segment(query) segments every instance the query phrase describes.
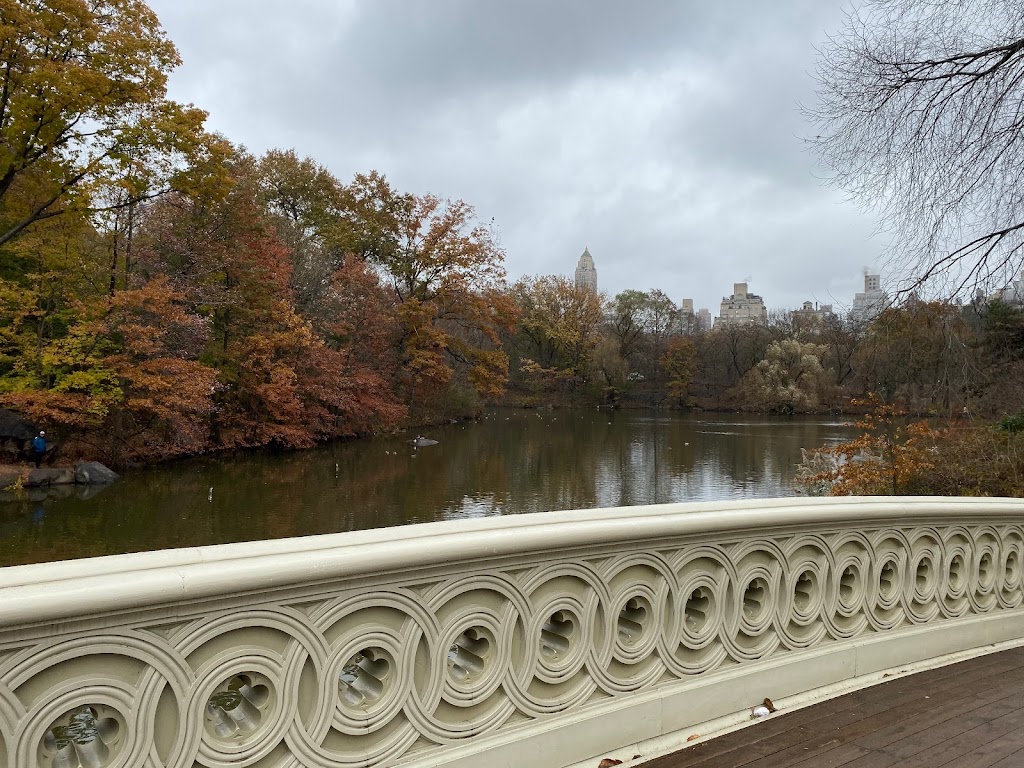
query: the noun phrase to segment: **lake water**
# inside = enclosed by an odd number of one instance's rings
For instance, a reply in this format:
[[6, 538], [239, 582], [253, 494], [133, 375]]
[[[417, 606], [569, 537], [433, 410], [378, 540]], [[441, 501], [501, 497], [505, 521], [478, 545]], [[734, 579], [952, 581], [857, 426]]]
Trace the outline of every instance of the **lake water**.
[[120, 482], [102, 489], [66, 488], [59, 494], [32, 491], [0, 494], [0, 566], [175, 547], [308, 535], [474, 516], [521, 514], [550, 510], [689, 501], [791, 496], [793, 474], [802, 449], [849, 440], [857, 431], [844, 421], [805, 417], [779, 418], [735, 414], [629, 411], [496, 410], [478, 422], [422, 430], [439, 444], [414, 450], [408, 442], [414, 435], [340, 442], [301, 452], [234, 454], [186, 461], [127, 473]]

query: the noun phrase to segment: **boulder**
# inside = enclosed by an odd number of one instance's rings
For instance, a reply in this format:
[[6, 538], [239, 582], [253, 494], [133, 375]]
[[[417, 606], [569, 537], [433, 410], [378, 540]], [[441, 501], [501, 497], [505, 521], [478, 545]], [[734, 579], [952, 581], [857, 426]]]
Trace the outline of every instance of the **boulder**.
[[79, 462], [74, 469], [74, 482], [81, 484], [106, 484], [114, 482], [119, 479], [119, 475], [102, 464], [98, 462]]
[[24, 487], [34, 487], [50, 485], [67, 485], [76, 483], [76, 473], [74, 469], [70, 467], [47, 467], [45, 468], [34, 468], [29, 471], [28, 476], [24, 483]]

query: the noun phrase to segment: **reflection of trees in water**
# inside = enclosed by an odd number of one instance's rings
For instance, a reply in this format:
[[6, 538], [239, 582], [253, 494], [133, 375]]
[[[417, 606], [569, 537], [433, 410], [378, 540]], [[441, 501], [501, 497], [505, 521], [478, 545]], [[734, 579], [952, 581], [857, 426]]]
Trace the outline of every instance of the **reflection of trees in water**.
[[707, 431], [727, 434], [709, 435], [702, 448], [702, 463], [698, 471], [704, 474], [704, 487], [716, 489], [720, 498], [734, 497], [738, 488], [744, 496], [766, 497], [792, 494], [791, 483], [795, 464], [800, 458], [800, 449], [817, 446], [841, 428], [799, 419], [774, 421], [748, 420], [733, 417], [732, 421], [722, 420], [715, 424], [706, 424]]
[[549, 510], [787, 494], [800, 447], [812, 447], [850, 431], [800, 420], [772, 421], [735, 415], [626, 412], [509, 411], [492, 414], [476, 424], [446, 426], [429, 432], [440, 444], [414, 451], [407, 437], [337, 443], [313, 451], [243, 454], [183, 462], [128, 475], [94, 499], [45, 499], [41, 516], [35, 498], [0, 505], [0, 565], [145, 550], [325, 533], [476, 515], [525, 513]]
[[526, 492], [510, 494], [508, 501], [515, 512], [526, 512], [571, 509], [578, 506], [594, 506], [596, 467], [592, 457], [594, 452], [600, 450], [604, 442], [603, 436], [593, 429], [593, 424], [570, 413], [559, 412], [559, 414], [541, 413], [523, 420], [521, 435], [523, 451], [512, 450], [512, 436], [505, 440], [505, 461], [514, 484], [512, 490]]

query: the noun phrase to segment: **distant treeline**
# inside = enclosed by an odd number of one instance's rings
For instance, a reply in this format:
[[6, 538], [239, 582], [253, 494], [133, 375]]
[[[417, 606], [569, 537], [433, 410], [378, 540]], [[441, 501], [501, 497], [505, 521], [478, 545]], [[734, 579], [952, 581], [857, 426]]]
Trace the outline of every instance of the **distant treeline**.
[[638, 406], [690, 406], [789, 413], [850, 411], [852, 399], [866, 398], [872, 392], [904, 413], [993, 417], [1014, 413], [1024, 407], [1024, 308], [997, 301], [961, 306], [944, 302], [911, 301], [884, 311], [868, 325], [838, 314], [812, 316], [774, 310], [765, 324], [733, 325], [700, 332], [661, 291], [625, 291], [607, 301], [575, 290], [567, 281], [555, 278], [521, 281], [511, 288], [520, 313], [515, 335], [508, 345], [511, 362], [510, 402], [531, 405], [553, 402]]

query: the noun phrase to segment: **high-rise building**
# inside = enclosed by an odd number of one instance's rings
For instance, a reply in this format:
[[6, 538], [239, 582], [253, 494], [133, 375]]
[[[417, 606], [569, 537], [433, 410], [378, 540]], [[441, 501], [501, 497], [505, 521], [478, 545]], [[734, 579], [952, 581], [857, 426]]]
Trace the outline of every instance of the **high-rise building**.
[[856, 292], [850, 314], [852, 320], [858, 324], [865, 325], [875, 319], [885, 309], [889, 306], [890, 301], [888, 295], [881, 287], [880, 276], [864, 273], [864, 292]]
[[679, 330], [685, 334], [690, 334], [697, 330], [697, 321], [692, 299], [685, 298], [681, 301], [679, 316]]
[[707, 308], [700, 308], [696, 313], [698, 329], [702, 331], [708, 331], [712, 329], [713, 325], [713, 319], [709, 309]]
[[585, 289], [597, 295], [597, 271], [592, 257], [587, 247], [579, 258], [575, 273], [575, 284], [578, 289]]
[[748, 286], [746, 282], [734, 284], [734, 292], [731, 296], [722, 298], [719, 315], [714, 322], [715, 327], [734, 326], [756, 323], [767, 323], [767, 310], [763, 300], [760, 296], [748, 292]]
[[711, 330], [712, 320], [709, 310], [706, 308], [694, 309], [694, 303], [692, 299], [688, 298], [683, 298], [680, 308], [680, 330], [685, 334], [689, 334], [701, 331]]
[[1020, 305], [1024, 304], [1024, 271], [1022, 271], [1016, 280], [1011, 282], [1003, 289], [996, 292], [995, 297], [1004, 302], [1011, 304]]
[[798, 336], [803, 335], [814, 336], [820, 334], [824, 321], [833, 315], [832, 304], [820, 304], [816, 302], [804, 301], [801, 309], [793, 310], [790, 314], [794, 331]]
[[818, 302], [804, 301], [801, 309], [791, 311], [791, 315], [794, 320], [800, 319], [804, 319], [808, 320], [813, 319], [822, 320], [833, 313], [832, 305], [828, 304], [821, 304], [819, 307]]

